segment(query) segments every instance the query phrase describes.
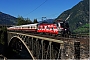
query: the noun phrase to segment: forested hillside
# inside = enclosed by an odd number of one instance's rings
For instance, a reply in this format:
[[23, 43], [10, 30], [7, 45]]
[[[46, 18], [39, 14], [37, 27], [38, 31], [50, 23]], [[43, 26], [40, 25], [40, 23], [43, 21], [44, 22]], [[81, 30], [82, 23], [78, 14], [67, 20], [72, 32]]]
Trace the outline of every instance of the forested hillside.
[[0, 25], [15, 25], [16, 23], [16, 19], [18, 18], [11, 16], [11, 15], [0, 12]]
[[22, 25], [26, 24], [37, 23], [38, 22], [37, 19], [34, 19], [33, 21], [28, 18], [23, 18], [22, 16], [18, 16], [17, 18], [5, 13], [1, 12], [0, 13], [0, 25]]
[[[66, 20], [67, 22], [69, 23], [71, 31], [74, 32], [77, 30], [79, 30], [77, 29], [83, 26], [83, 25], [88, 24], [89, 26], [88, 22], [89, 24], [89, 0], [83, 0], [76, 5], [70, 9], [65, 11], [56, 18], [56, 20], [59, 19]], [[68, 19], [67, 20], [66, 19], [68, 16]], [[89, 29], [89, 28], [88, 27], [88, 29]], [[75, 29], [76, 29], [76, 30], [75, 31]]]

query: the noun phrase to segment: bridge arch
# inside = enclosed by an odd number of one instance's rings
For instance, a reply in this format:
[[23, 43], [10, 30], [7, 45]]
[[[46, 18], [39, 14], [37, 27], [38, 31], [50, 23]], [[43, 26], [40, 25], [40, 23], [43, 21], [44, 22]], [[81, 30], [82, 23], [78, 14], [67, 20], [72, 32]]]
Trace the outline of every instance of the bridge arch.
[[23, 39], [18, 36], [13, 36], [10, 40], [8, 44], [9, 47], [12, 43], [13, 42], [15, 42], [17, 40], [21, 42], [25, 47], [30, 55], [31, 55], [32, 59], [35, 59], [32, 54], [30, 50], [26, 44], [23, 40], [21, 40]]

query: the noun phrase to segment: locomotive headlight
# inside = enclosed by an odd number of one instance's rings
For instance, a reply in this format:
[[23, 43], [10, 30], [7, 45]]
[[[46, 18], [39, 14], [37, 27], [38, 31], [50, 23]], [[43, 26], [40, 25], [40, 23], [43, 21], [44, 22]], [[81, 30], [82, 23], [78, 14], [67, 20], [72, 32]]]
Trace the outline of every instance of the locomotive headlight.
[[65, 31], [67, 30], [66, 28]]

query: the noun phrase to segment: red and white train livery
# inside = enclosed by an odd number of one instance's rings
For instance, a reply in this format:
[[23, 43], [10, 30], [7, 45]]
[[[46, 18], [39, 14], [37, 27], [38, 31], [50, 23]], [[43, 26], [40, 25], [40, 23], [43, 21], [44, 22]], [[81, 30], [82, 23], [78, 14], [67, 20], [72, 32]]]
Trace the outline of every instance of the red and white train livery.
[[68, 23], [64, 22], [59, 22], [55, 23], [54, 24], [52, 23], [53, 24], [44, 23], [38, 24], [40, 23], [33, 24], [29, 24], [25, 25], [15, 26], [7, 28], [7, 30], [12, 31], [26, 31], [31, 32], [42, 33], [46, 33], [58, 35], [61, 34], [63, 36], [66, 34], [70, 34], [69, 26]]

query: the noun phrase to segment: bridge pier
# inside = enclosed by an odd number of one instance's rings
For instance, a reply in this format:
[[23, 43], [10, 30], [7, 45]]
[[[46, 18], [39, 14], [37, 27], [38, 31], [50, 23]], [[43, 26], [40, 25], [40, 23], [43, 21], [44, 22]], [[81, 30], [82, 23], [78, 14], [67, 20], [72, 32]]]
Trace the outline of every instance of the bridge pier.
[[59, 58], [64, 59], [65, 59], [64, 54], [64, 45], [62, 44], [60, 44], [61, 48], [60, 46], [61, 52], [61, 57]]
[[42, 60], [43, 58], [43, 39], [41, 42], [42, 46], [41, 44], [42, 48]]

